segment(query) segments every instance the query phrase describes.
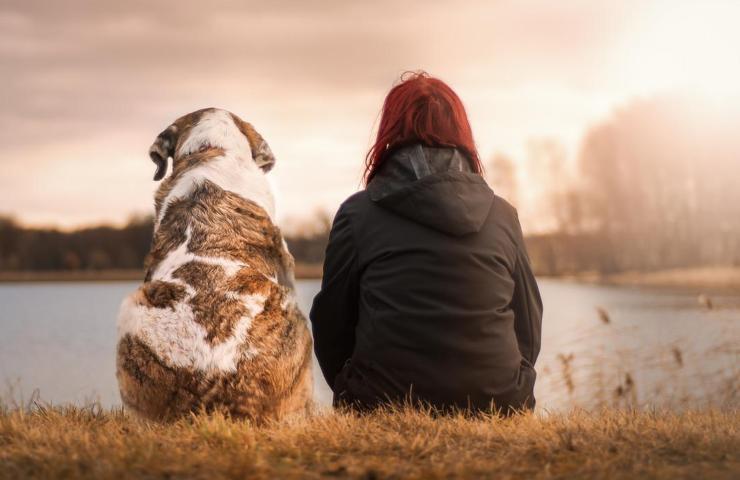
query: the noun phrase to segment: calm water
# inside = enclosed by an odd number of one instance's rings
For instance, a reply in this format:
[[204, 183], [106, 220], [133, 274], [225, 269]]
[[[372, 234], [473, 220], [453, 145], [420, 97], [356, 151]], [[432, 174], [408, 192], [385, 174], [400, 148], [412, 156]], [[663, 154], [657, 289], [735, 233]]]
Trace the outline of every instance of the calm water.
[[[639, 404], [672, 406], [738, 402], [738, 359], [740, 355], [740, 296], [712, 295], [714, 309], [708, 310], [699, 304], [696, 292], [657, 290], [585, 285], [553, 280], [541, 280], [540, 284], [545, 308], [542, 351], [537, 366], [539, 374], [536, 393], [539, 407], [555, 409], [575, 404], [588, 405], [633, 401]], [[83, 403], [96, 400], [107, 406], [120, 404], [115, 377], [116, 314], [120, 300], [137, 287], [137, 282], [115, 283], [64, 283], [0, 284], [0, 370], [1, 392], [18, 400], [27, 399], [38, 389], [42, 400], [54, 403]], [[307, 311], [319, 285], [318, 281], [298, 281], [298, 291], [301, 307]], [[331, 395], [315, 363], [316, 400], [329, 404]], [[600, 316], [597, 307], [608, 313], [608, 324]]]

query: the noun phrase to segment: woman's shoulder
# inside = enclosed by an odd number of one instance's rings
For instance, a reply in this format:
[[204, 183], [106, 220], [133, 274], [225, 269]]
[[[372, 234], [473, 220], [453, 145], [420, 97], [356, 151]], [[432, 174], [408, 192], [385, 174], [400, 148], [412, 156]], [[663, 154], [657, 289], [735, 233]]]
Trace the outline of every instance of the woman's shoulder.
[[351, 195], [343, 201], [338, 210], [337, 213], [350, 214], [355, 214], [364, 210], [372, 203], [366, 190], [363, 189]]
[[504, 198], [494, 193], [494, 196], [488, 218], [488, 222], [491, 222], [499, 224], [514, 225], [518, 224], [518, 213], [515, 207]]
[[499, 215], [504, 215], [505, 217], [514, 219], [518, 218], [518, 213], [516, 208], [508, 201], [504, 198], [494, 193], [494, 198], [492, 208], [496, 210]]

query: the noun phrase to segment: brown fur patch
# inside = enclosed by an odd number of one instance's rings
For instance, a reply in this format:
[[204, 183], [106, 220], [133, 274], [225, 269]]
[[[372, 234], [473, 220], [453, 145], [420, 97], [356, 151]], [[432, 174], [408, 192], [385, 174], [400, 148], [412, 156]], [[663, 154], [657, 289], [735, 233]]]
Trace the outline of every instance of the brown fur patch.
[[242, 134], [246, 137], [250, 147], [252, 157], [256, 164], [265, 171], [271, 170], [275, 162], [274, 156], [270, 150], [262, 136], [258, 133], [250, 123], [246, 122], [234, 114], [230, 114], [233, 122]]
[[[258, 355], [252, 359], [240, 362], [237, 372], [213, 376], [183, 368], [166, 366], [143, 341], [130, 335], [125, 336], [118, 342], [117, 357], [117, 374], [122, 399], [125, 405], [139, 415], [152, 420], [168, 421], [202, 409], [209, 412], [220, 411], [236, 416], [248, 418], [258, 424], [279, 419], [290, 413], [305, 412], [310, 405], [312, 382], [310, 363], [311, 342], [306, 330], [301, 342], [306, 348], [298, 351], [289, 357], [278, 358], [272, 354]], [[277, 366], [277, 370], [269, 369]]]
[[311, 364], [312, 344], [305, 320], [294, 304], [286, 311], [280, 306], [289, 290], [262, 279], [246, 268], [227, 282], [230, 289], [238, 278], [251, 278], [258, 291], [268, 290], [268, 297], [263, 310], [253, 321], [249, 334], [249, 345], [257, 351], [257, 356], [240, 360], [235, 373], [212, 376], [185, 368], [167, 366], [141, 339], [128, 335], [118, 342], [117, 374], [124, 404], [140, 415], [155, 420], [171, 420], [201, 409], [208, 411], [220, 410], [232, 415], [249, 418], [257, 423], [282, 418], [287, 414], [305, 411], [311, 405], [312, 383]]
[[209, 384], [204, 375], [179, 368], [168, 368], [144, 342], [130, 335], [126, 336], [119, 340], [117, 352], [117, 375], [122, 399], [125, 405], [144, 417], [157, 420], [169, 420], [197, 410], [199, 403], [199, 391], [204, 383]]
[[183, 299], [187, 293], [183, 286], [167, 282], [157, 280], [152, 282], [145, 283], [141, 289], [147, 301], [149, 306], [156, 308], [174, 308], [175, 304]]
[[188, 300], [194, 315], [194, 320], [205, 328], [207, 333], [206, 340], [214, 344], [222, 342], [231, 336], [235, 327], [241, 318], [248, 314], [248, 310], [240, 299], [228, 294], [237, 293], [229, 289], [226, 275], [222, 267], [198, 262], [190, 262], [175, 270], [174, 277], [182, 280], [194, 288], [197, 293]]
[[230, 115], [235, 125], [238, 129], [247, 139], [250, 146], [251, 151], [253, 152], [257, 151], [259, 147], [264, 141], [262, 137], [254, 128], [251, 124], [243, 120], [239, 117], [232, 113]]
[[155, 215], [158, 217], [166, 197], [178, 182], [182, 175], [196, 167], [222, 157], [225, 153], [225, 149], [218, 147], [212, 147], [205, 150], [193, 153], [173, 160], [173, 169], [172, 174], [162, 181], [154, 196], [155, 204]]
[[271, 221], [264, 209], [253, 202], [246, 200], [237, 194], [224, 190], [207, 180], [194, 190], [189, 197], [172, 202], [160, 227], [154, 234], [152, 247], [146, 262], [147, 278], [151, 278], [153, 272], [166, 255], [180, 246], [185, 240], [186, 229], [190, 225], [191, 235], [188, 250], [197, 255], [224, 258], [241, 262], [249, 265], [255, 270], [269, 277], [281, 278], [286, 274], [283, 270], [292, 268], [292, 258], [283, 246], [281, 232]]

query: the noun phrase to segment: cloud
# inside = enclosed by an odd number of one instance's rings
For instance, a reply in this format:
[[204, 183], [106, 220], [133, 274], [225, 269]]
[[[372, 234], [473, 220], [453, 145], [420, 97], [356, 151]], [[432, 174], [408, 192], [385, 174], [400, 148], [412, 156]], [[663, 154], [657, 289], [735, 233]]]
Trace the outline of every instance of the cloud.
[[[608, 53], [635, 7], [628, 2], [598, 3], [594, 2], [384, 1], [375, 2], [319, 1], [240, 2], [234, 1], [69, 1], [6, 0], [0, 8], [0, 68], [4, 73], [0, 87], [0, 162], [4, 179], [0, 201], [25, 218], [63, 222], [125, 218], [131, 210], [149, 208], [151, 184], [131, 191], [132, 184], [151, 175], [145, 153], [153, 136], [179, 115], [206, 106], [223, 106], [254, 122], [280, 156], [276, 174], [283, 189], [284, 211], [295, 214], [322, 206], [329, 209], [357, 187], [364, 153], [385, 92], [402, 71], [422, 67], [450, 82], [466, 101], [470, 99], [485, 157], [497, 146], [521, 143], [526, 135], [541, 135], [543, 129], [568, 134], [594, 112], [590, 98], [609, 98]], [[61, 206], [42, 212], [27, 186], [32, 178], [46, 185], [45, 194], [50, 201], [64, 194]], [[543, 117], [536, 99], [558, 91], [553, 112]], [[75, 174], [65, 178], [75, 189], [54, 187], [60, 164]], [[103, 170], [87, 167], [103, 163], [110, 170], [116, 161], [122, 163], [117, 183]], [[569, 109], [563, 105], [578, 91], [587, 99]], [[533, 132], [527, 116], [547, 119]], [[102, 184], [108, 194], [91, 205]]]

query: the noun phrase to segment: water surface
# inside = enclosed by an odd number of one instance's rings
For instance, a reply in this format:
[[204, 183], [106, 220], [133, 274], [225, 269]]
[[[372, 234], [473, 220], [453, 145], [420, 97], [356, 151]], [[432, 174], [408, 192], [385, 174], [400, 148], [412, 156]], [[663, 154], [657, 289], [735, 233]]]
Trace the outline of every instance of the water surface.
[[[539, 373], [536, 395], [540, 407], [554, 409], [580, 404], [637, 402], [652, 405], [695, 405], [719, 401], [720, 394], [737, 400], [740, 310], [740, 297], [725, 294], [711, 297], [716, 308], [709, 310], [699, 304], [696, 292], [589, 285], [547, 279], [540, 282], [545, 309], [542, 351], [536, 367]], [[137, 282], [89, 283], [0, 283], [0, 381], [6, 382], [4, 390], [19, 400], [38, 390], [42, 399], [56, 404], [98, 401], [107, 406], [120, 405], [115, 375], [116, 314], [121, 300], [138, 286]], [[299, 305], [306, 313], [320, 284], [315, 279], [298, 281]], [[331, 394], [314, 360], [315, 390], [317, 401], [330, 404]], [[607, 313], [608, 324], [598, 312], [597, 307]]]

